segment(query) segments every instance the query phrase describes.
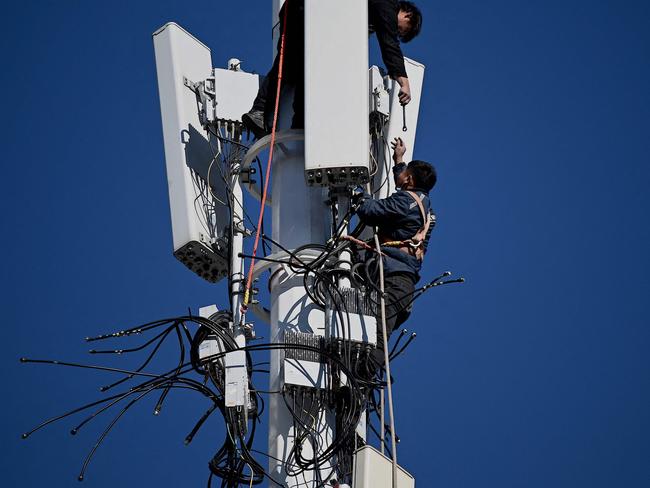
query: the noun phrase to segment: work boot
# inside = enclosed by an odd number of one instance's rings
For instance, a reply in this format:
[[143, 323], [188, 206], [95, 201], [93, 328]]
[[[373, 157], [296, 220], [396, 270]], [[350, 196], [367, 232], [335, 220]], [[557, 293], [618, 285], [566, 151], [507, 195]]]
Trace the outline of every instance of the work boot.
[[261, 139], [263, 137], [268, 134], [265, 123], [264, 118], [264, 112], [259, 110], [252, 109], [249, 112], [242, 115], [242, 122], [245, 127], [252, 132], [257, 139]]

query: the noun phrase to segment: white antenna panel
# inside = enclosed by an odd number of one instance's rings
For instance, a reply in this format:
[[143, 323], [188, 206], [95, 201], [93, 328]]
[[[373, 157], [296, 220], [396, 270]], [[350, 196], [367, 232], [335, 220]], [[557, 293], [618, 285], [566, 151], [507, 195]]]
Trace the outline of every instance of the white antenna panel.
[[[405, 109], [406, 119], [404, 124], [403, 110], [398, 97], [400, 86], [396, 81], [388, 79], [391, 86], [391, 94], [390, 115], [388, 133], [388, 140], [391, 141], [396, 137], [401, 137], [405, 143], [407, 148], [403, 161], [408, 162], [412, 160], [422, 91], [425, 67], [424, 65], [415, 61], [405, 57], [404, 60], [411, 91], [411, 101], [406, 105]], [[402, 129], [406, 127], [406, 132]]]
[[[388, 127], [384, 132], [387, 143], [383, 150], [383, 156], [390, 164], [379, 164], [377, 172], [374, 177], [375, 185], [381, 187], [378, 198], [384, 198], [395, 192], [392, 169], [392, 152], [389, 145], [394, 138], [399, 137], [403, 140], [406, 146], [406, 152], [403, 160], [408, 163], [413, 159], [415, 140], [423, 83], [425, 67], [424, 65], [408, 58], [404, 58], [405, 66], [409, 80], [411, 91], [411, 100], [403, 110], [398, 97], [400, 87], [398, 83], [387, 76], [384, 78], [386, 88], [389, 93], [389, 116]], [[372, 79], [377, 83], [376, 74]]]
[[368, 42], [368, 7], [366, 1], [332, 0], [305, 0], [305, 167], [308, 184], [331, 185], [360, 184], [368, 181], [369, 169]]
[[[217, 281], [225, 275], [228, 265], [228, 237], [224, 231], [230, 219], [226, 205], [215, 205], [215, 210], [207, 211], [206, 199], [213, 205], [213, 194], [223, 201], [226, 197], [225, 184], [216, 174], [219, 168], [212, 168], [217, 147], [201, 124], [196, 94], [186, 85], [203, 81], [212, 75], [212, 62], [209, 48], [175, 23], [168, 23], [153, 34], [163, 129], [164, 144], [172, 223], [174, 255], [187, 266], [208, 281]], [[211, 192], [204, 187], [208, 167], [214, 171], [210, 178], [213, 187]], [[206, 201], [200, 196], [204, 192]]]

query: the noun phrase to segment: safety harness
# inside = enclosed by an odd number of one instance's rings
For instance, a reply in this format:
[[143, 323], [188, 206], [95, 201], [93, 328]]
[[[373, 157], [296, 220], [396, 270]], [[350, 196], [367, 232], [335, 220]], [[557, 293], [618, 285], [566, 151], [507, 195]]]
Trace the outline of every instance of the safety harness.
[[431, 220], [430, 216], [425, 210], [422, 200], [419, 195], [412, 191], [406, 191], [416, 202], [423, 220], [423, 224], [413, 237], [405, 240], [391, 241], [385, 236], [379, 236], [382, 246], [390, 247], [394, 247], [415, 257], [420, 261], [422, 261], [425, 253], [424, 243], [431, 224]]

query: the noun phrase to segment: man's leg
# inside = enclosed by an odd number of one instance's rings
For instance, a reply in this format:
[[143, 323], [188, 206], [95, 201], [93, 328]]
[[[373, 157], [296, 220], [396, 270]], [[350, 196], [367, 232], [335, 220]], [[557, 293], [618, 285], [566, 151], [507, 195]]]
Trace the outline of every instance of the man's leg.
[[[392, 332], [403, 324], [410, 316], [412, 309], [412, 299], [416, 281], [415, 277], [408, 274], [397, 274], [384, 277], [384, 282], [387, 338], [389, 339]], [[374, 356], [377, 362], [382, 365], [384, 364], [383, 337], [380, 309], [377, 316], [378, 321], [377, 328], [378, 332], [377, 339], [377, 347]]]
[[277, 68], [274, 61], [274, 65], [267, 75], [262, 78], [258, 92], [253, 104], [251, 111], [262, 112], [263, 114], [265, 107], [268, 94], [268, 90], [270, 82], [270, 77], [277, 77]]
[[[269, 133], [266, 121], [266, 115], [273, 110], [274, 102], [276, 91], [279, 68], [279, 56], [281, 45], [281, 34], [278, 38], [276, 54], [271, 68], [267, 74], [262, 80], [255, 99], [254, 100], [251, 110], [242, 116], [242, 121], [245, 127], [249, 129], [258, 139], [263, 137]], [[284, 9], [287, 7], [285, 2], [279, 13], [279, 25], [280, 33], [282, 33], [284, 28]], [[273, 100], [268, 100], [270, 95]]]
[[287, 81], [295, 87], [294, 91], [292, 129], [304, 129], [304, 0], [292, 0], [296, 6], [295, 10], [289, 12], [290, 21], [293, 25], [290, 39], [292, 43], [288, 50], [288, 60]]
[[[285, 41], [283, 72], [283, 84], [295, 86], [294, 103], [294, 117], [292, 128], [303, 128], [304, 85], [304, 0], [290, 0], [283, 5], [279, 13], [279, 25], [280, 33], [285, 32]], [[250, 111], [242, 116], [242, 120], [245, 126], [254, 133], [258, 139], [269, 133], [270, 118], [274, 112], [279, 69], [279, 55], [281, 47], [281, 34], [277, 46], [277, 53], [272, 68], [262, 82]], [[284, 24], [287, 5], [286, 19], [287, 25], [285, 31]]]
[[[251, 110], [242, 116], [242, 121], [245, 127], [249, 129], [258, 139], [263, 137], [269, 133], [266, 121], [266, 116], [269, 112], [269, 107], [271, 112], [273, 111], [274, 100], [275, 96], [279, 69], [279, 56], [281, 44], [281, 36], [279, 36], [277, 44], [277, 52], [272, 67], [261, 82]], [[281, 33], [284, 25], [284, 15], [285, 3], [279, 12], [280, 28]], [[273, 100], [269, 101], [269, 94]]]
[[265, 116], [264, 116], [267, 98], [269, 91], [269, 87], [271, 79], [277, 79], [277, 73], [276, 64], [274, 61], [274, 66], [263, 79], [252, 107], [250, 111], [242, 115], [242, 121], [245, 127], [248, 129], [259, 139], [265, 136], [268, 132], [265, 122]]
[[[294, 86], [293, 110], [294, 114], [291, 128], [303, 128], [304, 96], [304, 0], [289, 0], [286, 16], [287, 26], [284, 30], [284, 11], [280, 11], [280, 32], [285, 31], [285, 39], [282, 86]], [[279, 68], [279, 58], [277, 55], [273, 68], [274, 76], [269, 80], [268, 89], [268, 95], [266, 99], [265, 118], [269, 127], [272, 123], [272, 118], [275, 108], [275, 101]], [[279, 39], [277, 51], [280, 52], [280, 41]], [[283, 9], [288, 4], [285, 2]]]
[[416, 282], [415, 277], [408, 274], [396, 274], [385, 277], [384, 286], [386, 297], [386, 311], [387, 333], [389, 334], [404, 323], [410, 316], [412, 309], [412, 300]]

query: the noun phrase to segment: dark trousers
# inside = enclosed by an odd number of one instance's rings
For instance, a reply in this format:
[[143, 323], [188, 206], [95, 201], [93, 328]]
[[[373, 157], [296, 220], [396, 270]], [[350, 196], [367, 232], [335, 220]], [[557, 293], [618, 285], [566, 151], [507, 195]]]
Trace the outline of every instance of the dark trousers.
[[384, 282], [386, 309], [386, 313], [387, 333], [389, 334], [394, 330], [402, 325], [409, 317], [412, 311], [413, 303], [413, 293], [415, 289], [416, 279], [412, 275], [404, 273], [405, 274], [394, 274], [385, 277]]
[[282, 86], [290, 86], [294, 88], [293, 110], [294, 114], [291, 128], [304, 128], [304, 0], [286, 0], [279, 14], [280, 24], [280, 35], [277, 46], [277, 53], [272, 67], [262, 82], [253, 104], [252, 110], [264, 112], [267, 125], [269, 126], [274, 111], [279, 69], [280, 51], [282, 38], [281, 34], [284, 30], [285, 9], [289, 8], [286, 14], [286, 25]]
[[[415, 277], [407, 273], [401, 274], [393, 274], [385, 277], [384, 282], [386, 318], [386, 327], [388, 340], [393, 331], [401, 326], [409, 317], [412, 311], [413, 301], [413, 295], [417, 281]], [[383, 336], [381, 318], [381, 310], [378, 308], [377, 321], [377, 347], [374, 352], [375, 360], [380, 364], [384, 365]]]

